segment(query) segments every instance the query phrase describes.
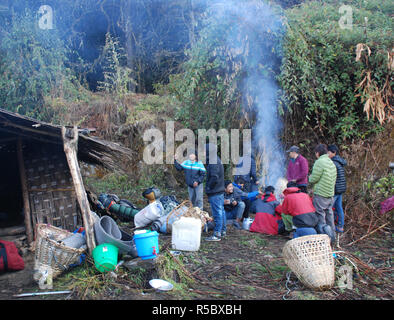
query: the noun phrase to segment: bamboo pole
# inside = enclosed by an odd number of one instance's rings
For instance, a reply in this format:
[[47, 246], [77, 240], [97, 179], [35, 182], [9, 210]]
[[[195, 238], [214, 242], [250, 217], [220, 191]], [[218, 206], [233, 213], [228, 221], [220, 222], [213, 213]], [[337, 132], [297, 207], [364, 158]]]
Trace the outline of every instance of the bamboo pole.
[[23, 202], [25, 218], [25, 224], [27, 239], [29, 244], [33, 243], [34, 238], [32, 229], [31, 214], [29, 199], [28, 189], [27, 184], [26, 173], [24, 163], [22, 145], [22, 139], [18, 137], [17, 144], [17, 156], [18, 160], [19, 172], [21, 184], [23, 198]]
[[65, 127], [62, 127], [62, 136], [64, 145], [64, 149], [76, 192], [76, 194], [81, 211], [86, 234], [88, 251], [91, 254], [96, 245], [95, 242], [93, 224], [94, 226], [94, 219], [90, 212], [90, 208], [86, 192], [81, 175], [77, 157], [78, 139], [78, 130], [76, 126], [71, 130], [68, 131]]
[[390, 223], [388, 222], [386, 223], [372, 231], [368, 233], [359, 239], [352, 242], [346, 245], [349, 246], [362, 240], [379, 230], [383, 228]]

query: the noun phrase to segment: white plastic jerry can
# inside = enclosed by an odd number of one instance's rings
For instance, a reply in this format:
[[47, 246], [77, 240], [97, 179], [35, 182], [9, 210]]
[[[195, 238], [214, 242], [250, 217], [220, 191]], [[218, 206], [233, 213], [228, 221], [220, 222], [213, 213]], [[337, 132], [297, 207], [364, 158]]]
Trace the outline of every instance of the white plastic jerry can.
[[202, 224], [200, 219], [189, 217], [182, 217], [176, 221], [172, 225], [172, 248], [177, 250], [190, 251], [198, 251], [200, 246], [201, 238]]

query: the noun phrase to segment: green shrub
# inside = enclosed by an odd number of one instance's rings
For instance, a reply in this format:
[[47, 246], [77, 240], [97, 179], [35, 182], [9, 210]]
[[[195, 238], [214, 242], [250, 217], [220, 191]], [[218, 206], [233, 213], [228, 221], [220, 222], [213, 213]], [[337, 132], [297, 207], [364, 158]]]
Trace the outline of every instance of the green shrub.
[[[283, 100], [294, 120], [299, 123], [301, 128], [309, 128], [322, 137], [341, 141], [357, 137], [364, 138], [371, 133], [381, 129], [380, 124], [375, 120], [367, 117], [364, 111], [364, 104], [370, 97], [370, 91], [359, 85], [365, 77], [366, 72], [370, 72], [373, 89], [381, 90], [386, 86], [391, 87], [393, 82], [389, 78], [393, 71], [388, 68], [388, 54], [391, 50], [394, 41], [392, 33], [393, 21], [390, 15], [393, 11], [393, 2], [379, 0], [363, 1], [355, 0], [345, 2], [352, 7], [353, 24], [351, 29], [341, 29], [339, 22], [342, 15], [338, 10], [344, 2], [331, 0], [329, 1], [311, 1], [287, 10], [286, 14], [288, 27], [284, 42], [284, 59], [279, 79], [284, 92]], [[366, 64], [365, 57], [356, 62], [356, 50], [358, 44], [367, 44], [372, 51]]]
[[[176, 119], [182, 122], [186, 126], [193, 129], [202, 128], [208, 129], [231, 128], [237, 128], [246, 116], [246, 126], [250, 128], [253, 124], [253, 115], [244, 115], [253, 109], [252, 105], [256, 98], [256, 92], [252, 92], [249, 87], [252, 77], [266, 78], [275, 76], [280, 62], [280, 34], [271, 15], [267, 13], [266, 1], [255, 1], [243, 0], [241, 1], [229, 1], [224, 4], [208, 8], [201, 23], [197, 40], [186, 52], [187, 61], [182, 64], [182, 72], [171, 76], [167, 89], [169, 93], [179, 100], [179, 107], [176, 114]], [[218, 8], [219, 13], [214, 11]]]
[[[46, 30], [41, 30], [36, 22], [36, 17], [27, 10], [25, 15], [15, 16], [11, 25], [7, 28], [3, 28], [3, 33], [1, 37], [0, 50], [0, 98], [3, 108], [42, 120], [47, 121], [59, 122], [67, 111], [63, 109], [55, 109], [51, 102], [57, 99], [68, 101], [82, 99], [84, 91], [71, 71], [66, 65], [67, 61], [65, 46], [58, 36], [56, 29]], [[62, 103], [62, 108], [67, 104]]]

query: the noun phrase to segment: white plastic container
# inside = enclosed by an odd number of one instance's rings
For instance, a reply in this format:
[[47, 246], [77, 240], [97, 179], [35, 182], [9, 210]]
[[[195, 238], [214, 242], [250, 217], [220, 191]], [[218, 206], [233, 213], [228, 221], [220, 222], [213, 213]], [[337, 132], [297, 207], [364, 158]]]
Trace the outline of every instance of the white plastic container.
[[176, 250], [189, 251], [198, 251], [200, 246], [201, 238], [202, 224], [200, 219], [189, 217], [182, 217], [178, 220], [172, 224], [172, 248]]
[[254, 220], [255, 219], [249, 218], [245, 218], [243, 221], [242, 228], [245, 230], [250, 230], [250, 227]]
[[164, 213], [164, 209], [162, 205], [159, 201], [154, 201], [137, 213], [134, 217], [134, 223], [136, 228], [138, 228], [143, 227], [160, 218], [163, 213]]

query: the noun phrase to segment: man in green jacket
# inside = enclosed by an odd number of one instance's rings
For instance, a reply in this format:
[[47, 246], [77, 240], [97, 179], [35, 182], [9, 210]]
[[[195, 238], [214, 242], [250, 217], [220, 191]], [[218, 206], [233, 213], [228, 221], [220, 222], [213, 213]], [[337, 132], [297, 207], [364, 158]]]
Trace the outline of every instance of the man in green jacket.
[[335, 238], [335, 231], [334, 216], [332, 208], [333, 206], [337, 173], [335, 164], [333, 162], [329, 157], [327, 153], [327, 146], [323, 144], [318, 144], [315, 149], [316, 160], [313, 166], [312, 172], [309, 178], [309, 182], [313, 187], [313, 203], [320, 223], [330, 225]]

